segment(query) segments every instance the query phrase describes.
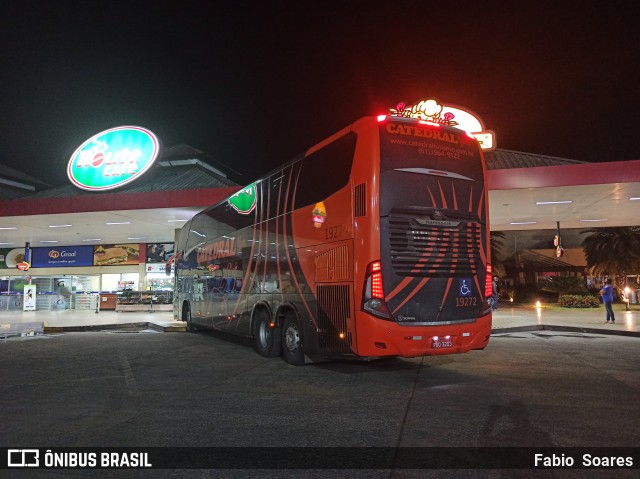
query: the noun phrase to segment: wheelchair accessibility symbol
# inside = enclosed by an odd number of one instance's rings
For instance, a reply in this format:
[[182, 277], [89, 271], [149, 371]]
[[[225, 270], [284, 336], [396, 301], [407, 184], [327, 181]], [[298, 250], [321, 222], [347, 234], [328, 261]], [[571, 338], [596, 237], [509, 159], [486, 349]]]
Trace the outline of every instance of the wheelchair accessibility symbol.
[[472, 294], [471, 278], [465, 278], [459, 280], [459, 290], [460, 296], [471, 296]]

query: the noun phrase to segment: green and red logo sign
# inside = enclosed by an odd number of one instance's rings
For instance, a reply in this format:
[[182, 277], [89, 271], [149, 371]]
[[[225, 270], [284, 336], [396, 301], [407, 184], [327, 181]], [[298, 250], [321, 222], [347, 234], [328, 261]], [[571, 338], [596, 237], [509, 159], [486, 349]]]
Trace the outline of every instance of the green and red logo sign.
[[70, 180], [74, 185], [82, 189], [93, 191], [107, 190], [119, 187], [133, 181], [147, 171], [153, 164], [160, 152], [160, 146], [158, 138], [150, 131], [144, 128], [136, 126], [120, 126], [98, 133], [84, 142], [72, 155], [67, 167], [67, 173]]
[[257, 201], [257, 182], [248, 186], [235, 194], [228, 199], [228, 203], [239, 213], [244, 214], [249, 214], [256, 207]]

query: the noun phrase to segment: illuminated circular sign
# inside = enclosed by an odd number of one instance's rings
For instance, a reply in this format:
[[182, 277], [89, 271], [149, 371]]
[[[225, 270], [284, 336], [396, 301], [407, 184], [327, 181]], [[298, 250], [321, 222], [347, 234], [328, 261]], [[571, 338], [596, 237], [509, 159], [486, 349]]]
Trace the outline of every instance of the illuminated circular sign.
[[477, 115], [468, 110], [457, 107], [453, 105], [440, 104], [436, 99], [432, 99], [422, 100], [412, 106], [408, 106], [403, 102], [398, 103], [396, 107], [389, 110], [391, 116], [413, 118], [432, 122], [445, 124], [465, 131], [476, 139], [479, 143], [482, 149], [486, 151], [491, 151], [496, 148], [495, 141], [495, 133], [490, 130], [485, 130], [484, 124]]
[[27, 271], [30, 267], [30, 263], [26, 262], [27, 261], [23, 261], [19, 263], [16, 266], [17, 269], [23, 271]]
[[122, 186], [136, 179], [148, 170], [159, 155], [160, 145], [158, 138], [150, 131], [144, 128], [136, 126], [120, 126], [99, 133], [90, 138], [77, 148], [71, 157], [67, 167], [67, 174], [71, 182], [79, 188], [92, 191], [108, 190]]

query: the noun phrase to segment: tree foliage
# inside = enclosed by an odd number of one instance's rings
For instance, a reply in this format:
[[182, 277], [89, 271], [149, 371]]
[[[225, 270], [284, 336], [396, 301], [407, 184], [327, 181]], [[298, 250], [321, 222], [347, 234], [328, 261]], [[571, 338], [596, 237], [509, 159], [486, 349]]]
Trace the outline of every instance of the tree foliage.
[[621, 227], [597, 228], [586, 230], [582, 234], [587, 234], [582, 243], [588, 268], [591, 274], [595, 276], [607, 275], [620, 277], [640, 272], [640, 227]]
[[492, 231], [490, 234], [491, 261], [494, 275], [500, 277], [506, 276], [506, 271], [503, 262], [503, 254], [504, 240], [506, 236], [504, 232], [498, 231]]
[[557, 276], [555, 277], [550, 277], [545, 280], [541, 286], [541, 290], [560, 294], [558, 295], [565, 295], [571, 293], [577, 293], [586, 291], [583, 278], [575, 276]]

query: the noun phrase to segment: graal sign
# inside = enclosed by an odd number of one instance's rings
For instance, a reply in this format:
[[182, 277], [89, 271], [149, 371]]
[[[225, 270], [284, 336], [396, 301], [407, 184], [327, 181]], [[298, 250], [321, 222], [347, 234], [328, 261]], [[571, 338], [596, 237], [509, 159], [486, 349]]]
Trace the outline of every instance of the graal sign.
[[150, 131], [144, 128], [136, 126], [120, 126], [99, 133], [90, 138], [77, 148], [71, 157], [67, 167], [67, 173], [70, 180], [74, 185], [82, 189], [93, 191], [108, 190], [122, 186], [136, 179], [148, 170], [159, 155], [160, 147], [158, 138]]

